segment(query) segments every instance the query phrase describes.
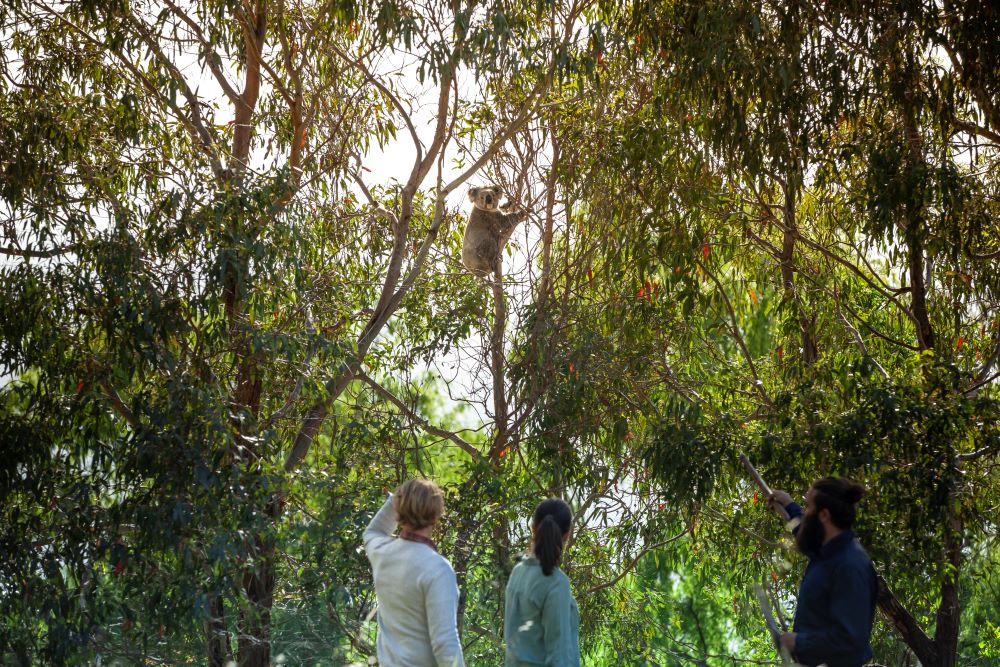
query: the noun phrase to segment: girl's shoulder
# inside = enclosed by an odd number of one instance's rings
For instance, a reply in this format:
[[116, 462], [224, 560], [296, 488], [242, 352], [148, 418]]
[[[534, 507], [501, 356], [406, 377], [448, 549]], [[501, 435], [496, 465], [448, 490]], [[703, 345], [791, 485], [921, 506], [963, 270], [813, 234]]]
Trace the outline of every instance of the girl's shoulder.
[[553, 587], [565, 588], [569, 591], [570, 585], [570, 581], [567, 575], [558, 565], [553, 571], [550, 577], [553, 581]]
[[545, 575], [542, 571], [541, 566], [536, 557], [530, 554], [525, 554], [515, 565], [511, 573], [511, 577], [531, 577], [538, 580], [540, 584], [544, 585], [548, 588], [565, 586], [569, 586], [569, 580], [567, 576], [559, 566], [555, 567], [550, 575]]

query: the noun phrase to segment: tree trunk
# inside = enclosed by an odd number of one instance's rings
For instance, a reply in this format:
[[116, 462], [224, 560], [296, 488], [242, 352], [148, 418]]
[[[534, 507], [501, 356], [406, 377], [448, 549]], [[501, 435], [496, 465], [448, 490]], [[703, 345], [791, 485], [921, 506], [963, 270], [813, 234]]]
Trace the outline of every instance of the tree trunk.
[[[245, 598], [239, 614], [238, 663], [241, 667], [267, 667], [270, 663], [270, 611], [274, 585], [273, 558], [273, 545], [258, 533], [254, 539], [255, 549], [249, 564], [244, 571], [242, 586]], [[256, 437], [262, 388], [260, 355], [251, 353], [249, 333], [237, 331], [234, 320], [230, 325], [237, 338], [236, 348], [237, 366], [236, 386], [231, 401], [233, 416], [232, 423], [235, 441], [234, 459], [245, 467], [245, 474], [250, 475], [260, 490], [259, 475], [254, 469], [255, 462], [261, 455]], [[225, 624], [220, 617], [217, 641], [228, 646]], [[214, 667], [219, 652], [219, 645], [209, 643], [209, 660]], [[242, 312], [244, 303], [236, 302], [234, 307]], [[273, 520], [275, 516], [268, 505], [267, 513]], [[213, 621], [217, 615], [213, 609]]]
[[941, 590], [941, 601], [938, 607], [935, 640], [940, 667], [955, 667], [956, 663], [961, 613], [959, 578], [962, 562], [962, 545], [963, 521], [953, 508], [957, 499], [950, 493], [944, 533], [945, 558], [949, 569], [945, 576]]
[[494, 301], [494, 317], [490, 341], [490, 356], [493, 385], [494, 420], [494, 441], [490, 451], [490, 460], [495, 463], [499, 460], [508, 440], [508, 409], [505, 385], [505, 355], [506, 303], [503, 288], [502, 258], [498, 257], [495, 263], [495, 274], [492, 286]]
[[[253, 462], [260, 454], [246, 437], [256, 435], [262, 388], [261, 357], [252, 353], [249, 332], [239, 330], [238, 317], [244, 316], [244, 282], [248, 273], [249, 259], [243, 252], [238, 252], [239, 269], [227, 272], [224, 299], [230, 330], [236, 337], [237, 374], [235, 390], [231, 400], [238, 444], [247, 455], [238, 455], [237, 459], [247, 462], [247, 473], [253, 475]], [[273, 541], [258, 530], [254, 538], [254, 552], [244, 570], [242, 584], [244, 596], [238, 619], [237, 659], [239, 667], [270, 667], [270, 616], [275, 582]], [[261, 87], [261, 71], [268, 17], [266, 4], [258, 0], [248, 14], [250, 25], [245, 35], [244, 87], [234, 105], [234, 121], [229, 177], [240, 185], [248, 164], [250, 147], [253, 131], [253, 119]], [[274, 521], [277, 517], [271, 510], [274, 504], [268, 503], [266, 512]]]
[[275, 581], [273, 544], [263, 542], [259, 536], [256, 540], [256, 558], [254, 563], [248, 566], [244, 572], [242, 585], [245, 596], [245, 607], [241, 611], [238, 644], [238, 667], [269, 667], [271, 650], [270, 640], [271, 614]]
[[878, 587], [877, 606], [885, 618], [897, 631], [904, 642], [923, 667], [956, 667], [961, 612], [959, 578], [961, 563], [961, 518], [949, 516], [950, 528], [946, 528], [946, 559], [953, 570], [942, 584], [941, 601], [938, 608], [935, 638], [930, 639], [912, 616], [889, 588], [883, 576], [877, 573]]
[[230, 653], [229, 638], [225, 620], [224, 600], [219, 593], [210, 593], [209, 610], [211, 617], [205, 624], [205, 628], [207, 644], [208, 662], [209, 667], [224, 667], [230, 661]]
[[[455, 572], [459, 590], [459, 596], [457, 612], [457, 626], [461, 636], [464, 623], [464, 614], [467, 603], [467, 589], [465, 585], [473, 548], [472, 542], [477, 526], [476, 521], [470, 516], [459, 519], [459, 526], [454, 546], [453, 556], [451, 560]], [[466, 499], [476, 499], [480, 488], [480, 480], [484, 479], [485, 475], [476, 475], [465, 481], [460, 488], [459, 496]]]
[[923, 249], [918, 233], [919, 221], [911, 219], [910, 226], [905, 233], [909, 256], [908, 261], [911, 292], [911, 311], [916, 324], [916, 334], [920, 350], [934, 349], [934, 336], [929, 317], [929, 313], [926, 302], [926, 291]]
[[[904, 236], [908, 252], [908, 265], [911, 294], [911, 313], [915, 323], [919, 350], [933, 350], [935, 341], [926, 301], [927, 282], [929, 271], [925, 272], [923, 237], [924, 229], [921, 192], [910, 198], [914, 204], [907, 208], [904, 224]], [[908, 169], [916, 169], [923, 162], [922, 147], [922, 140], [917, 127], [911, 100], [912, 93], [906, 93], [903, 112], [905, 139], [908, 145], [909, 161]]]

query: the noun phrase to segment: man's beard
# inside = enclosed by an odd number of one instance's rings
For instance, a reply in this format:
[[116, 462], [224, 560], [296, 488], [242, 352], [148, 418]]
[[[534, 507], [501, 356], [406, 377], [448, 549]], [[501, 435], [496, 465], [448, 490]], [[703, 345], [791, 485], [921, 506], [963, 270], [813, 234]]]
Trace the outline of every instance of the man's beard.
[[823, 544], [825, 535], [822, 524], [814, 514], [805, 514], [796, 533], [796, 545], [799, 551], [808, 557], [812, 558], [818, 555]]

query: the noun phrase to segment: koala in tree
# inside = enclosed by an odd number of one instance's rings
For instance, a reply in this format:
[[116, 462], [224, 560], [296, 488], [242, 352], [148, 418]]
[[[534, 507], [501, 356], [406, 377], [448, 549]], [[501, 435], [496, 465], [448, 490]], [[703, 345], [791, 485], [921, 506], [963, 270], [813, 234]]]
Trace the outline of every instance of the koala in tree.
[[470, 188], [469, 197], [473, 204], [473, 210], [470, 216], [463, 241], [462, 258], [464, 265], [476, 276], [485, 276], [495, 272], [499, 266], [500, 254], [516, 227], [527, 215], [525, 211], [509, 212], [509, 202], [500, 207], [500, 200], [504, 193], [498, 185]]

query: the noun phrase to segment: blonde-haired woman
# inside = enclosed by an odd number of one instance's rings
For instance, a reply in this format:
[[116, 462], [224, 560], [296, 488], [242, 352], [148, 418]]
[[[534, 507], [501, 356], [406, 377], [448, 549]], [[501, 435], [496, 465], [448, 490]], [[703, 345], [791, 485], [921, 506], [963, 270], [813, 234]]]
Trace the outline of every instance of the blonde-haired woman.
[[[464, 667], [464, 660], [457, 630], [458, 591], [455, 573], [449, 562], [438, 553], [432, 535], [444, 512], [444, 500], [442, 490], [430, 480], [413, 479], [403, 483], [374, 516], [363, 537], [368, 558], [372, 564], [378, 607], [377, 659], [381, 667]], [[400, 528], [399, 537], [392, 537], [398, 524]]]

